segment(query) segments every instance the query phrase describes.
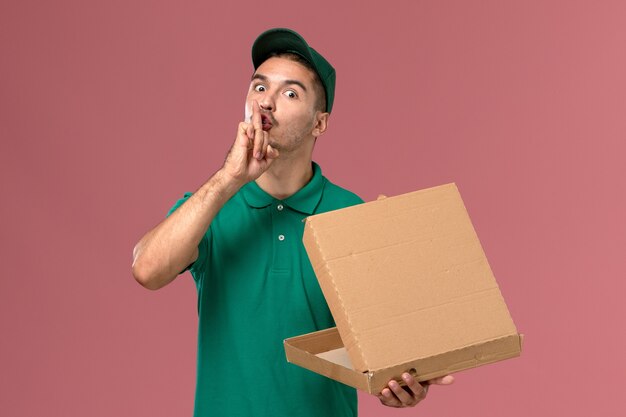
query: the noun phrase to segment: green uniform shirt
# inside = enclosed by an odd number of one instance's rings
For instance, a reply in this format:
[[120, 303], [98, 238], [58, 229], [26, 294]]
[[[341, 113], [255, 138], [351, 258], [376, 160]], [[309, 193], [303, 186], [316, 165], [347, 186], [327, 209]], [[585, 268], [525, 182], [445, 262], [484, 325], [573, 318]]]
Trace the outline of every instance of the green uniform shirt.
[[[307, 216], [357, 204], [363, 202], [358, 196], [329, 182], [322, 174], [318, 165], [313, 163], [313, 179], [298, 192], [285, 200], [278, 200], [266, 193], [254, 182], [250, 182], [228, 201], [214, 219], [199, 245], [199, 257], [190, 269], [198, 291], [199, 332], [195, 416], [244, 417], [269, 416], [273, 417], [338, 416], [357, 416], [357, 397], [354, 389], [287, 362], [283, 346], [283, 339], [335, 326], [302, 243], [303, 219]], [[174, 211], [192, 194], [188, 193], [169, 212]]]

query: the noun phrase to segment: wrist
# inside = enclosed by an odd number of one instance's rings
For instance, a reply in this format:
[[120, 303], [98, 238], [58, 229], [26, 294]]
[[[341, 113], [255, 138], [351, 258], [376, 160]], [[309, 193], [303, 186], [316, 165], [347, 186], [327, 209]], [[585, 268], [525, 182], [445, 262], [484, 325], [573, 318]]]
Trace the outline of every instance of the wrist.
[[213, 178], [219, 184], [221, 189], [222, 189], [228, 193], [234, 195], [239, 189], [245, 185], [248, 181], [238, 176], [231, 173], [223, 167], [215, 173]]

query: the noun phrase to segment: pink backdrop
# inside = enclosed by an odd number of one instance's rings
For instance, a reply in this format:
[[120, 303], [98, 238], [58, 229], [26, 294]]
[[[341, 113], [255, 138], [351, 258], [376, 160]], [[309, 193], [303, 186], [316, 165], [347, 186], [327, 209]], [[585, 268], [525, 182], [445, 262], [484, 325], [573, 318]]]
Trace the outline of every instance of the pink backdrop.
[[[454, 386], [434, 388], [420, 408], [421, 415], [515, 416], [556, 415], [625, 415], [623, 392], [626, 363], [624, 356], [626, 196], [624, 157], [626, 153], [626, 7], [624, 1], [393, 1], [370, 7], [361, 2], [318, 1], [307, 6], [288, 1], [253, 2], [79, 1], [23, 1], [0, 4], [1, 265], [0, 290], [0, 413], [4, 416], [190, 416], [193, 406], [197, 317], [195, 288], [188, 274], [157, 293], [144, 290], [131, 278], [131, 248], [144, 232], [159, 221], [176, 198], [200, 185], [221, 163], [240, 119], [251, 69], [249, 49], [256, 35], [272, 25], [296, 28], [334, 63], [338, 71], [337, 98], [329, 131], [318, 144], [315, 156], [327, 176], [371, 201], [380, 193], [392, 195], [453, 181], [457, 182], [516, 324], [527, 337], [523, 357], [458, 374]], [[383, 408], [374, 397], [360, 396], [361, 416], [404, 416], [417, 412]], [[253, 369], [243, 384], [255, 382]]]

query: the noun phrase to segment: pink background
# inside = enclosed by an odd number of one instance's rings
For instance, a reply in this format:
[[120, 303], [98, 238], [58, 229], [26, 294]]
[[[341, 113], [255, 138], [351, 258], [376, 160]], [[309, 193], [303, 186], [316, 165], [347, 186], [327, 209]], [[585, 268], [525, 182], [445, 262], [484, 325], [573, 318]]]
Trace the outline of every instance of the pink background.
[[[298, 30], [338, 68], [337, 97], [329, 131], [318, 144], [315, 156], [327, 177], [370, 200], [380, 193], [392, 195], [454, 181], [460, 189], [518, 329], [527, 336], [523, 357], [458, 374], [454, 386], [434, 388], [418, 411], [383, 408], [374, 397], [360, 395], [361, 416], [441, 415], [445, 416], [624, 415], [625, 315], [626, 183], [626, 7], [624, 1], [391, 1], [365, 7], [363, 2], [222, 2], [108, 1], [3, 1], [0, 7], [1, 264], [0, 291], [0, 413], [4, 416], [190, 416], [193, 406], [197, 315], [195, 288], [188, 274], [157, 293], [142, 289], [130, 276], [131, 254], [135, 242], [162, 217], [183, 191], [192, 191], [220, 166], [243, 113], [243, 102], [252, 69], [248, 50], [257, 34], [272, 26], [286, 26]], [[238, 388], [254, 384], [254, 368]]]

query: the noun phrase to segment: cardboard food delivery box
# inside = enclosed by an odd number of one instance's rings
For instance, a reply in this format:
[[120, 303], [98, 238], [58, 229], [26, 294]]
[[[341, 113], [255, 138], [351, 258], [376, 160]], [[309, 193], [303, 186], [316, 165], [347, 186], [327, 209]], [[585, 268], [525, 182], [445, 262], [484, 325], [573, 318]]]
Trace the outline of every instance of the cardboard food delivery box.
[[351, 207], [308, 217], [305, 222], [303, 242], [337, 327], [286, 339], [284, 345], [288, 361], [369, 393], [378, 394], [392, 378], [401, 381], [402, 372], [409, 372], [422, 381], [521, 355], [522, 336], [516, 329], [455, 184], [448, 184], [398, 196], [385, 198]]

